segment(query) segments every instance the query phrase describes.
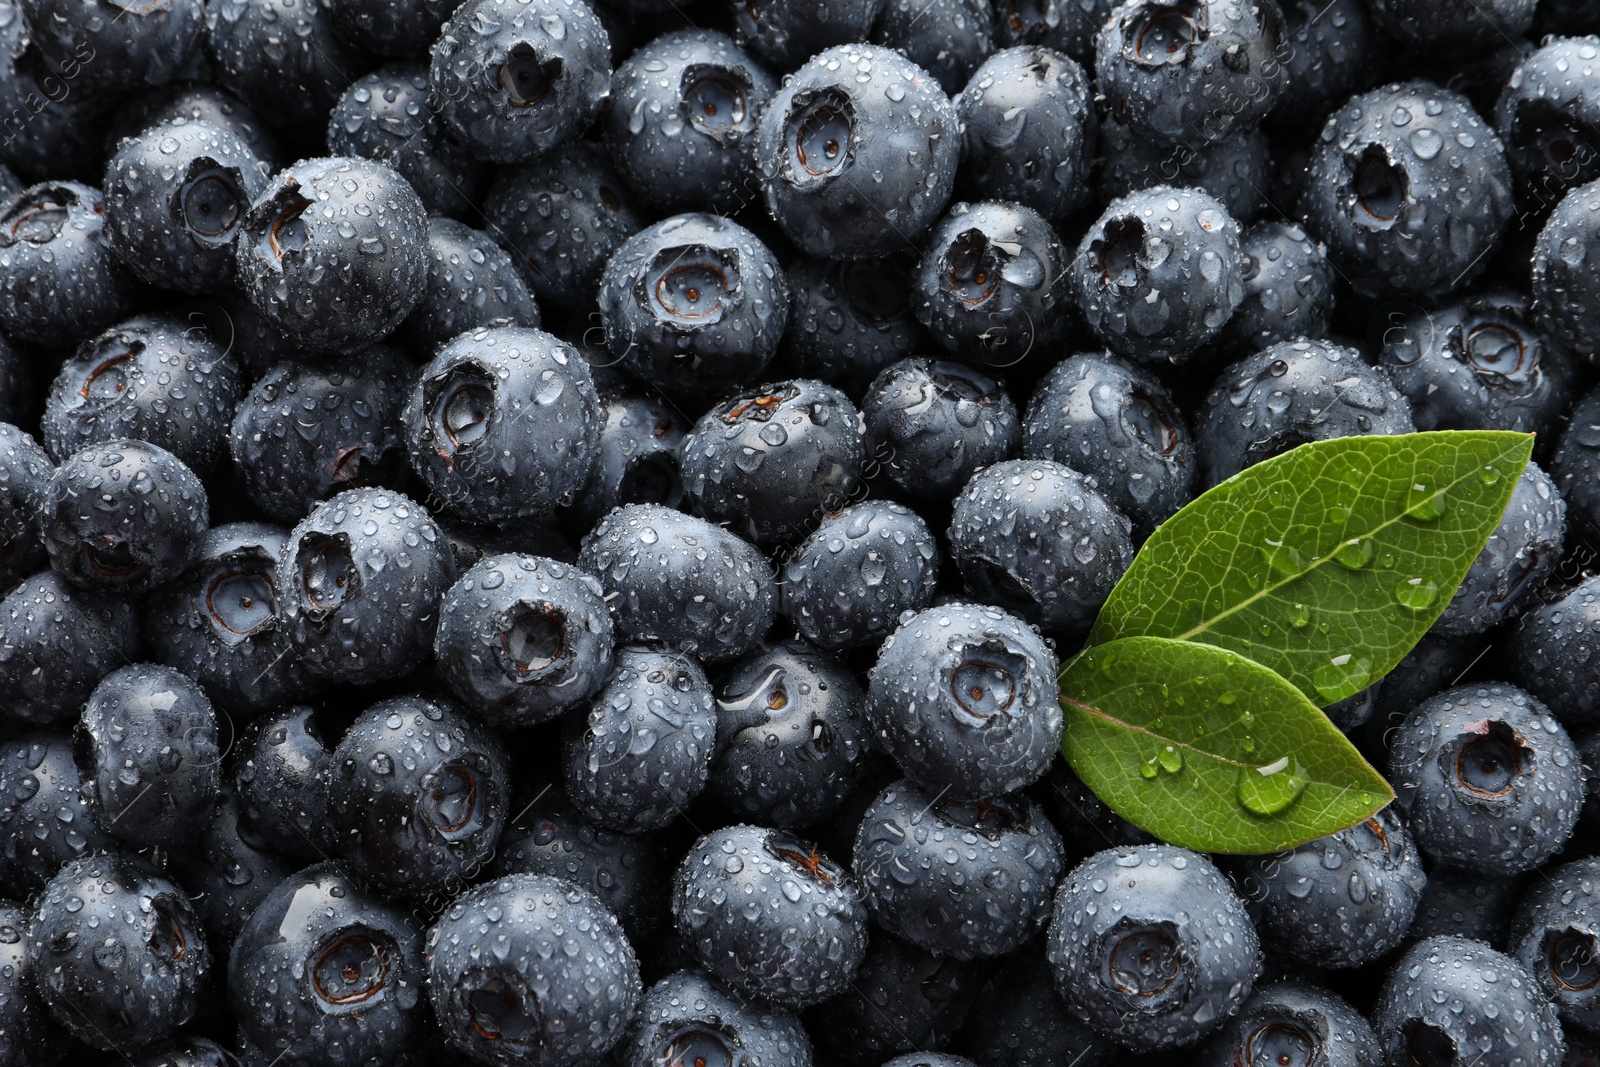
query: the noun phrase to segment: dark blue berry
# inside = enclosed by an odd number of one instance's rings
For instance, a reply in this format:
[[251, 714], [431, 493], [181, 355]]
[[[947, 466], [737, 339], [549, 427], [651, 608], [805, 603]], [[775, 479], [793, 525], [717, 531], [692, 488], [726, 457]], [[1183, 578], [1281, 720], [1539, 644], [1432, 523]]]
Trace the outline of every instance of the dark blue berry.
[[539, 329], [542, 316], [511, 256], [486, 233], [449, 218], [434, 216], [429, 219], [427, 285], [422, 299], [396, 333], [420, 358], [431, 359], [445, 343], [474, 328], [507, 325]]
[[107, 591], [77, 587], [57, 571], [48, 570], [18, 582], [0, 602], [0, 691], [7, 693], [9, 717], [25, 723], [54, 723], [75, 717], [101, 677], [137, 658], [141, 643], [136, 608], [121, 597]]
[[1022, 439], [1022, 426], [1015, 402], [995, 378], [958, 362], [918, 358], [901, 360], [885, 368], [870, 385], [861, 403], [869, 455], [884, 475], [908, 496], [947, 500], [960, 491], [975, 471], [1017, 455]]
[[1534, 696], [1543, 701], [1565, 726], [1574, 731], [1600, 724], [1600, 578], [1589, 577], [1545, 603], [1529, 610], [1513, 633], [1508, 658], [1513, 679]]
[[1539, 588], [1563, 555], [1566, 506], [1550, 479], [1538, 465], [1530, 462], [1523, 470], [1499, 524], [1491, 534], [1433, 629], [1445, 636], [1485, 633], [1515, 613], [1530, 591]]
[[65, 732], [41, 731], [22, 735], [0, 747], [0, 825], [4, 836], [0, 846], [0, 881], [9, 896], [31, 897], [69, 862], [112, 850], [117, 843], [99, 827], [100, 812], [92, 797], [92, 783], [84, 781], [77, 765], [69, 736]]
[[1267, 220], [1248, 227], [1242, 237], [1244, 298], [1221, 334], [1221, 344], [1255, 351], [1284, 340], [1326, 337], [1334, 305], [1335, 273], [1322, 247], [1294, 223]]
[[[23, 578], [47, 565], [48, 557], [43, 541], [42, 523], [49, 482], [54, 470], [52, 460], [30, 434], [7, 422], [0, 422], [0, 589], [8, 592]], [[7, 383], [0, 381], [0, 390]]]
[[127, 312], [134, 298], [131, 281], [105, 234], [106, 218], [100, 190], [74, 182], [59, 181], [34, 186], [6, 201], [0, 213], [0, 326], [10, 340], [50, 346], [67, 346], [110, 326]]
[[291, 705], [256, 718], [239, 733], [232, 759], [234, 791], [242, 818], [251, 836], [286, 855], [309, 859], [324, 858], [334, 846], [328, 815], [328, 791], [332, 744], [339, 739], [325, 736], [325, 720], [313, 706]]
[[797, 374], [834, 383], [855, 396], [887, 366], [927, 348], [929, 339], [914, 317], [911, 298], [913, 261], [905, 256], [892, 256], [856, 262], [799, 256], [786, 268], [791, 290], [790, 323], [780, 347], [780, 356]]
[[658, 1067], [663, 1064], [747, 1064], [751, 1067], [808, 1067], [812, 1062], [811, 1042], [799, 1019], [788, 1010], [732, 994], [699, 970], [681, 970], [661, 979], [644, 994], [632, 1033], [614, 1056], [618, 1067]]
[[630, 394], [614, 394], [601, 397], [602, 414], [595, 465], [586, 487], [573, 508], [587, 530], [612, 509], [620, 505], [649, 503], [678, 509], [684, 501], [679, 452], [690, 423], [675, 406], [655, 397]]

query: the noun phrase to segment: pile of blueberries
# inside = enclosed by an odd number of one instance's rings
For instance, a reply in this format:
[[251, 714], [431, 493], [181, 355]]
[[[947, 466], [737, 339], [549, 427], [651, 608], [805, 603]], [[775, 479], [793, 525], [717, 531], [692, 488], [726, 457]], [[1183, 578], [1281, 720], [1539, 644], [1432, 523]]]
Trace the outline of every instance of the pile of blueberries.
[[[1584, 806], [1600, 747], [1600, 207], [1600, 36], [1596, 0], [929, 0], [0, 0], [0, 1067], [107, 1064], [135, 1067], [1110, 1067], [1557, 1067], [1600, 1059], [1600, 801]], [[1308, 441], [1451, 428], [1533, 431], [1537, 449], [1501, 522], [1435, 627], [1395, 671], [1325, 710], [1393, 784], [1398, 800], [1370, 821], [1277, 856], [1207, 856], [1156, 841], [1111, 813], [1063, 764], [1056, 674], [1151, 531], [1207, 486]]]

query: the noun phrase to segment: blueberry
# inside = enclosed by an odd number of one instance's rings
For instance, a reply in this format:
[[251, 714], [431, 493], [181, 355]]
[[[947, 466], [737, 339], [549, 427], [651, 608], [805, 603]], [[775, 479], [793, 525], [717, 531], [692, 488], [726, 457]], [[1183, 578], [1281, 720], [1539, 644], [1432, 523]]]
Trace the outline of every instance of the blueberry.
[[724, 392], [728, 387], [753, 381], [774, 357], [788, 317], [789, 287], [776, 258], [752, 232], [729, 220], [706, 213], [672, 216], [628, 238], [610, 259], [600, 282], [599, 302], [609, 349], [622, 365], [649, 383], [670, 393], [699, 395]]
[[333, 846], [328, 819], [328, 773], [332, 758], [323, 718], [313, 706], [291, 705], [265, 714], [249, 723], [239, 734], [232, 762], [234, 791], [241, 816], [251, 835], [283, 854], [310, 859], [324, 857]]
[[542, 875], [516, 874], [477, 887], [458, 897], [427, 933], [428, 995], [445, 1039], [451, 1047], [484, 1065], [536, 1063], [544, 1067], [571, 1067], [599, 1061], [624, 1038], [639, 1004], [641, 984], [637, 958], [614, 917], [590, 894], [572, 883]]
[[671, 900], [677, 931], [699, 966], [737, 992], [792, 1007], [812, 1004], [844, 992], [862, 962], [868, 942], [868, 915], [859, 886], [848, 870], [819, 852], [816, 846], [784, 831], [738, 824], [701, 837], [683, 859], [674, 878]]
[[1371, 750], [1386, 755], [1393, 730], [1417, 704], [1457, 683], [1483, 656], [1489, 645], [1487, 638], [1465, 639], [1444, 636], [1430, 630], [1382, 681], [1366, 727]]
[[272, 163], [277, 161], [277, 145], [274, 136], [266, 130], [258, 115], [236, 95], [223, 86], [199, 81], [172, 82], [146, 91], [124, 102], [111, 119], [106, 141], [113, 151], [126, 139], [133, 138], [154, 127], [182, 120], [194, 124], [207, 124], [234, 134], [247, 146], [257, 159]]
[[1239, 1009], [1250, 993], [1260, 966], [1258, 937], [1242, 902], [1209, 859], [1181, 848], [1158, 844], [1100, 851], [1074, 868], [1060, 886], [1048, 935], [1049, 959], [1059, 988], [1072, 1015], [1119, 1044], [1138, 1052], [1188, 1047], [1198, 1042]]
[[732, 995], [700, 970], [680, 970], [662, 979], [645, 992], [632, 1033], [614, 1056], [618, 1067], [654, 1067], [664, 1064], [748, 1065], [752, 1067], [808, 1067], [812, 1062], [810, 1038], [798, 1019], [788, 1010]]
[[1219, 201], [1232, 217], [1247, 224], [1265, 210], [1272, 179], [1272, 156], [1267, 136], [1258, 129], [1243, 130], [1214, 141], [1173, 147], [1152, 140], [1108, 116], [1100, 126], [1101, 154], [1104, 160], [1096, 186], [1102, 203], [1158, 185], [1201, 189]]
[[1106, 598], [1134, 557], [1130, 521], [1099, 491], [1097, 482], [1073, 469], [1047, 460], [1013, 460], [993, 465], [977, 473], [954, 500], [949, 534], [951, 555], [963, 575], [968, 592], [983, 601], [998, 603], [1057, 634], [1085, 634]]
[[31, 41], [46, 65], [81, 92], [109, 90], [123, 91], [142, 84], [157, 85], [171, 80], [188, 66], [200, 40], [205, 0], [174, 0], [156, 7], [105, 5], [99, 0], [18, 0], [17, 6], [31, 33]]
[[1485, 254], [1498, 239], [1513, 213], [1511, 176], [1498, 138], [1465, 97], [1423, 80], [1394, 84], [1354, 97], [1330, 116], [1313, 152], [1301, 205], [1307, 228], [1325, 242], [1329, 259], [1361, 293], [1437, 296], [1450, 292], [1483, 268]]
[[915, 286], [915, 313], [934, 339], [951, 351], [976, 362], [1006, 367], [1018, 363], [1038, 347], [1044, 350], [1059, 341], [1067, 329], [1071, 294], [1067, 273], [1068, 254], [1048, 222], [1030, 207], [990, 201], [972, 204], [957, 202], [926, 236], [927, 252], [919, 263]]
[[787, 556], [782, 569], [782, 612], [806, 640], [828, 652], [871, 647], [889, 635], [903, 613], [929, 607], [936, 590], [940, 556], [934, 535], [920, 516], [902, 505], [885, 500], [867, 500], [825, 517], [820, 525]]
[[[406, 367], [394, 352], [380, 346], [320, 367], [293, 361], [277, 363], [256, 383], [236, 406], [229, 439], [233, 468], [254, 507], [277, 522], [294, 523], [321, 502], [348, 488], [398, 488], [408, 467], [400, 415], [410, 383]], [[320, 414], [309, 426], [301, 419], [301, 412], [313, 410]]]
[[144, 861], [133, 857], [102, 856], [70, 861], [51, 879], [37, 899], [28, 934], [28, 962], [39, 993], [57, 1023], [82, 1042], [101, 1051], [134, 1048], [173, 1033], [193, 1016], [213, 962], [185, 891]]
[[353, 78], [363, 72], [366, 65], [361, 53], [344, 44], [332, 29], [328, 0], [209, 0], [205, 12], [204, 48], [219, 80], [250, 103], [262, 120], [287, 137], [303, 138], [326, 127], [327, 113]]
[[329, 21], [335, 33], [351, 47], [385, 56], [408, 58], [424, 53], [437, 38], [443, 25], [456, 6], [451, 0], [325, 0]]
[[1558, 418], [1572, 406], [1576, 384], [1574, 363], [1568, 355], [1544, 340], [1533, 326], [1526, 296], [1502, 289], [1469, 296], [1434, 311], [1396, 314], [1384, 332], [1380, 363], [1398, 389], [1410, 399], [1416, 429], [1501, 429], [1554, 435]]
[[957, 362], [916, 358], [904, 359], [885, 368], [872, 383], [862, 401], [861, 409], [866, 429], [868, 450], [885, 476], [907, 495], [928, 499], [951, 499], [978, 470], [1016, 455], [1022, 440], [1022, 424], [1014, 401], [995, 378]]
[[671, 873], [659, 844], [645, 835], [623, 834], [599, 828], [584, 820], [558, 788], [546, 785], [531, 802], [519, 806], [519, 814], [506, 828], [498, 844], [492, 875], [527, 873], [564, 879], [592, 893], [620, 921], [631, 942], [642, 943], [655, 931], [667, 909], [661, 892]]
[[1286, 35], [1275, 57], [1285, 70], [1285, 87], [1267, 121], [1275, 125], [1294, 127], [1319, 126], [1328, 113], [1356, 92], [1369, 86], [1375, 79], [1375, 71], [1384, 55], [1384, 39], [1376, 30], [1366, 4], [1356, 0], [1301, 0], [1285, 0], [1279, 5], [1286, 22]]
[[68, 862], [111, 850], [117, 844], [99, 827], [100, 813], [91, 796], [92, 785], [82, 779], [68, 734], [52, 731], [23, 734], [0, 747], [0, 827], [5, 828], [0, 850], [0, 882], [11, 896], [32, 897]]
[[45, 446], [59, 461], [87, 447], [122, 438], [135, 438], [168, 450], [197, 473], [210, 474], [226, 456], [228, 431], [236, 403], [245, 387], [238, 364], [205, 328], [198, 328], [171, 314], [139, 314], [84, 342], [62, 365], [51, 387], [41, 425]]
[[334, 848], [359, 876], [395, 895], [455, 890], [486, 868], [508, 816], [510, 773], [508, 757], [498, 736], [446, 701], [415, 695], [380, 701], [359, 715], [332, 753], [328, 775], [328, 813]]
[[1052, 1067], [1066, 1063], [1078, 1067], [1107, 1067], [1113, 1057], [1113, 1045], [1070, 1015], [1058, 991], [1046, 956], [1043, 938], [1030, 943], [1002, 963], [980, 989], [955, 1047], [981, 1067]]
[[30, 913], [17, 903], [0, 900], [0, 1063], [8, 1067], [44, 1067], [59, 1062], [65, 1050], [59, 1031], [50, 1019], [35, 990], [35, 980], [28, 962]]
[[[1600, 274], [1590, 267], [1583, 253], [1600, 223], [1600, 179], [1573, 189], [1564, 195], [1541, 230], [1533, 252], [1531, 285], [1537, 326], [1543, 334], [1570, 351], [1587, 356], [1600, 348], [1600, 321], [1594, 309], [1600, 306]], [[0, 254], [0, 268], [5, 264]]]
[[956, 1054], [945, 1052], [917, 1052], [904, 1054], [885, 1061], [883, 1067], [979, 1067], [974, 1062]]
[[437, 624], [436, 604], [457, 576], [450, 549], [435, 520], [420, 506], [403, 495], [379, 489], [350, 489], [317, 506], [292, 532], [278, 556], [279, 615], [296, 653], [314, 675], [360, 685], [404, 674], [431, 651]]
[[105, 232], [104, 204], [100, 190], [74, 182], [57, 181], [31, 187], [0, 206], [0, 325], [9, 340], [52, 346], [67, 346], [110, 326], [127, 312], [133, 301], [132, 281], [113, 252]]
[[1541, 993], [1535, 979], [1517, 960], [1482, 943], [1455, 936], [1435, 936], [1417, 943], [1396, 960], [1370, 1015], [1387, 1063], [1433, 1064], [1502, 1063], [1530, 1067], [1560, 1063], [1565, 1045], [1555, 1007]]
[[231, 946], [257, 906], [280, 884], [302, 866], [302, 860], [279, 854], [253, 835], [241, 819], [238, 803], [226, 788], [218, 794], [208, 820], [201, 829], [187, 840], [182, 851], [172, 855], [168, 862], [177, 880], [187, 890], [210, 945]]
[[1236, 882], [1267, 950], [1315, 967], [1358, 968], [1398, 948], [1412, 923], [1426, 880], [1419, 854], [1397, 811], [1391, 807], [1352, 827], [1278, 854], [1242, 858], [1235, 864]]
[[1484, 872], [1436, 862], [1432, 867], [1409, 932], [1409, 939], [1418, 940], [1446, 934], [1478, 940], [1497, 948], [1505, 949], [1508, 923], [1523, 885], [1523, 879], [1515, 874], [1499, 874], [1486, 877]]
[[1310, 442], [1349, 436], [1410, 433], [1415, 429], [1407, 401], [1386, 376], [1363, 362], [1358, 351], [1332, 341], [1299, 340], [1275, 344], [1225, 369], [1215, 381], [1194, 421], [1195, 438], [1206, 485], [1215, 485], [1246, 468]]
[[551, 310], [582, 305], [595, 299], [595, 285], [611, 255], [642, 225], [627, 190], [603, 151], [587, 142], [571, 140], [534, 164], [502, 167], [491, 182], [482, 206], [488, 230], [508, 250], [541, 307]]
[[1520, 201], [1538, 212], [1553, 206], [1569, 188], [1600, 178], [1600, 135], [1595, 132], [1600, 120], [1600, 88], [1585, 73], [1600, 56], [1600, 49], [1592, 39], [1556, 36], [1522, 60], [1503, 89], [1494, 112], [1495, 125], [1516, 183]]
[[1205, 1045], [1194, 1061], [1200, 1067], [1234, 1067], [1238, 1065], [1273, 1065], [1277, 1067], [1373, 1067], [1382, 1061], [1382, 1052], [1371, 1024], [1346, 1001], [1323, 988], [1300, 981], [1281, 981], [1256, 989], [1234, 1017]]
[[277, 886], [258, 906], [234, 943], [228, 969], [228, 992], [234, 1015], [245, 1035], [266, 1054], [285, 1065], [347, 1067], [376, 1062], [394, 1062], [417, 1041], [426, 1012], [420, 1006], [425, 978], [421, 936], [412, 918], [400, 908], [364, 890], [333, 863], [306, 868]]
[[195, 1036], [182, 1035], [150, 1046], [140, 1053], [134, 1067], [240, 1067], [240, 1061], [232, 1052], [208, 1038]]
[[869, 37], [872, 43], [892, 47], [934, 76], [949, 95], [954, 96], [968, 81], [978, 67], [993, 52], [992, 15], [988, 0], [885, 0]]
[[1064, 835], [1069, 856], [1079, 860], [1106, 847], [1141, 845], [1153, 842], [1154, 838], [1117, 815], [1086, 786], [1064, 759], [1053, 763], [1040, 791], [1040, 798]]
[[1152, 372], [1113, 355], [1088, 354], [1073, 356], [1056, 365], [1035, 387], [1024, 423], [1023, 453], [1029, 460], [1046, 460], [1071, 467], [1095, 479], [1107, 501], [1130, 519], [1142, 536], [1147, 534], [1186, 503], [1192, 495], [1197, 463], [1193, 438], [1172, 394]]
[[610, 42], [603, 23], [583, 0], [468, 0], [449, 17], [431, 51], [431, 85], [441, 120], [477, 157], [498, 163], [516, 163], [536, 158], [585, 129], [601, 110], [611, 82]]
[[796, 6], [781, 0], [729, 0], [738, 41], [773, 69], [782, 72], [793, 71], [809, 58], [831, 46], [865, 40], [886, 0], [838, 0], [816, 7]]
[[1529, 610], [1513, 633], [1508, 661], [1514, 680], [1539, 700], [1545, 701], [1553, 714], [1570, 730], [1587, 729], [1600, 723], [1600, 577], [1588, 577], [1547, 603]]
[[[31, 435], [11, 423], [0, 422], [0, 589], [8, 592], [22, 579], [45, 565], [49, 559], [43, 541], [42, 523], [49, 482], [54, 470], [54, 463]], [[0, 380], [0, 390], [6, 384]]]
[[422, 202], [402, 177], [386, 166], [345, 156], [303, 160], [280, 172], [248, 209], [236, 240], [239, 278], [252, 303], [266, 318], [310, 350], [331, 352], [361, 347], [389, 333], [404, 320], [422, 296], [427, 270], [427, 222]]
[[26, 723], [55, 723], [74, 717], [102, 677], [137, 657], [141, 643], [136, 610], [129, 602], [107, 591], [77, 587], [56, 571], [48, 570], [18, 582], [0, 602], [0, 690], [7, 694], [9, 718]]
[[1036, 803], [1019, 796], [969, 800], [951, 799], [941, 791], [905, 781], [887, 787], [864, 813], [854, 847], [853, 866], [877, 924], [922, 948], [963, 960], [1004, 955], [1038, 934], [1048, 922], [1054, 891], [1066, 868], [1061, 837]]
[[905, 620], [882, 647], [870, 675], [868, 715], [881, 748], [896, 759], [905, 774], [919, 784], [946, 797], [979, 800], [1011, 792], [1043, 777], [1056, 755], [1064, 724], [1056, 687], [1057, 657], [1039, 634], [999, 608], [957, 603], [929, 608]]
[[29, 29], [13, 3], [7, 25], [0, 28], [0, 114], [5, 115], [6, 137], [0, 141], [0, 161], [30, 181], [47, 181], [68, 178], [80, 181], [97, 181], [105, 163], [106, 145], [100, 128], [117, 103], [112, 92], [71, 92], [67, 72], [81, 73], [81, 61], [59, 72], [52, 70], [35, 48], [29, 47]]
[[1221, 344], [1256, 351], [1281, 341], [1327, 336], [1334, 303], [1335, 274], [1322, 246], [1296, 224], [1268, 220], [1249, 226], [1242, 235], [1244, 298], [1220, 336]]
[[35, 414], [35, 373], [28, 356], [21, 350], [8, 342], [0, 341], [0, 420], [20, 425], [25, 424], [31, 425]]
[[1491, 533], [1434, 629], [1447, 636], [1486, 632], [1519, 610], [1529, 590], [1538, 589], [1563, 555], [1566, 505], [1549, 478], [1534, 462], [1522, 470], [1510, 501], [1495, 531]]
[[509, 254], [486, 233], [451, 219], [435, 216], [429, 219], [427, 288], [423, 298], [398, 330], [413, 352], [428, 360], [445, 344], [462, 333], [481, 327], [509, 325], [539, 329], [542, 317], [527, 286]]
[[113, 439], [91, 446], [64, 459], [50, 480], [44, 534], [53, 567], [79, 586], [136, 594], [158, 586], [180, 575], [195, 559], [208, 523], [208, 499], [202, 483], [188, 467], [167, 450], [139, 440]]
[[561, 562], [537, 556], [508, 554], [485, 557], [464, 573], [441, 600], [434, 649], [440, 672], [458, 697], [496, 727], [528, 726], [554, 718], [570, 707], [593, 696], [605, 682], [612, 666], [613, 626], [597, 579]]
[[776, 587], [767, 561], [756, 548], [720, 527], [659, 505], [638, 504], [616, 508], [588, 533], [580, 550], [579, 565], [602, 581], [620, 639], [638, 641], [658, 640], [680, 647], [712, 663], [738, 656], [752, 649], [771, 627], [776, 609]]
[[679, 454], [690, 423], [673, 404], [648, 395], [615, 394], [602, 396], [600, 425], [595, 464], [587, 486], [574, 505], [574, 511], [587, 530], [614, 507], [627, 504], [656, 504], [678, 509], [684, 501]]
[[1535, 979], [1540, 990], [1555, 1004], [1565, 1025], [1594, 1032], [1600, 1024], [1600, 1004], [1594, 995], [1600, 979], [1600, 903], [1596, 899], [1597, 860], [1591, 857], [1546, 869], [1518, 905], [1511, 921], [1509, 951]]
[[1244, 298], [1243, 263], [1238, 224], [1219, 201], [1204, 191], [1162, 185], [1135, 192], [1111, 202], [1081, 240], [1070, 268], [1080, 308], [1094, 334], [1113, 351], [1138, 359], [1181, 361], [1220, 331]]
[[1095, 50], [1095, 79], [1113, 117], [1139, 134], [1166, 145], [1205, 144], [1254, 127], [1271, 111], [1285, 88], [1286, 76], [1280, 57], [1288, 30], [1275, 0], [1242, 5], [1216, 0], [1184, 0], [1172, 6], [1157, 0], [1129, 0], [1117, 7], [1099, 30]]
[[726, 35], [713, 30], [683, 30], [665, 34], [639, 48], [616, 70], [605, 120], [607, 142], [619, 169], [638, 199], [663, 212], [734, 210], [760, 196], [753, 172], [752, 146], [760, 115], [777, 87], [776, 78]]
[[1380, 29], [1406, 48], [1441, 57], [1462, 58], [1487, 51], [1524, 34], [1533, 22], [1535, 7], [1533, 0], [1495, 0], [1487, 5], [1457, 0], [1376, 0], [1370, 5], [1372, 19]]
[[1566, 427], [1561, 434], [1559, 447], [1549, 462], [1549, 471], [1574, 514], [1573, 518], [1587, 524], [1586, 536], [1593, 536], [1592, 531], [1600, 531], [1600, 390], [1592, 390], [1581, 398], [1570, 410]]
[[1458, 686], [1418, 704], [1399, 728], [1392, 745], [1390, 779], [1412, 835], [1424, 851], [1437, 860], [1489, 872], [1522, 871], [1538, 866], [1563, 847], [1574, 828], [1585, 799], [1584, 771], [1575, 745], [1542, 703], [1513, 685], [1497, 684]]
[[1085, 204], [1098, 133], [1096, 110], [1092, 107], [1089, 80], [1078, 63], [1059, 52], [1037, 45], [1021, 45], [1000, 51], [986, 58], [954, 100], [964, 137], [959, 183], [965, 197], [1013, 201], [1033, 210], [1051, 222], [1060, 222]]
[[1000, 48], [1007, 48], [1023, 44], [1040, 45], [1065, 54], [1081, 64], [1092, 65], [1095, 57], [1096, 36], [1116, 5], [1112, 0], [992, 0], [995, 42]]
[[943, 211], [952, 190], [960, 154], [960, 123], [953, 106], [936, 81], [914, 63], [888, 48], [846, 43], [816, 54], [785, 81], [762, 116], [754, 149], [768, 209], [785, 233], [804, 253], [829, 258], [862, 259], [907, 250]]
[[[354, 81], [327, 114], [327, 145], [330, 155], [365, 158], [386, 165], [406, 180], [429, 210], [474, 220], [489, 171], [486, 165], [472, 157], [464, 145], [445, 127], [429, 98], [429, 71], [426, 63], [410, 62], [387, 66]], [[338, 0], [329, 9], [336, 19], [356, 4], [348, 0]], [[437, 4], [439, 0], [390, 0], [395, 3]]]
[[565, 758], [566, 794], [585, 818], [599, 826], [629, 834], [661, 829], [678, 818], [706, 787], [716, 751], [718, 716], [712, 688], [703, 668], [691, 655], [639, 647], [623, 647], [616, 650], [614, 668], [586, 713], [568, 716]]
[[800, 256], [786, 267], [791, 290], [790, 323], [780, 347], [780, 357], [799, 375], [831, 382], [855, 396], [887, 366], [926, 348], [930, 340], [914, 317], [911, 297], [913, 260], [893, 255], [878, 259], [852, 262]]
[[828, 1061], [865, 1067], [877, 1065], [890, 1056], [915, 1049], [944, 1049], [969, 1015], [987, 964], [968, 962], [928, 951], [891, 936], [874, 936], [849, 991], [819, 1006], [812, 1014], [812, 1029]]

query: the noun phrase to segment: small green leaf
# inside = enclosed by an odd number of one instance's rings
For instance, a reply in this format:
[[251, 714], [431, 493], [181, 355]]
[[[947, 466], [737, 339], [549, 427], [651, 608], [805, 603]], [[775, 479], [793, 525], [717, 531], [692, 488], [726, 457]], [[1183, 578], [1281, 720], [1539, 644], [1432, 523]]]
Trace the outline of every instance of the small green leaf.
[[1137, 636], [1088, 649], [1062, 668], [1061, 690], [1066, 722], [1062, 751], [1078, 775], [1111, 808], [1133, 824], [1169, 842], [1200, 851], [1254, 853], [1281, 850], [1330, 834], [1372, 816], [1393, 798], [1392, 789], [1316, 706], [1278, 674], [1233, 652], [1205, 644]]
[[1244, 471], [1192, 501], [1153, 533], [1108, 599], [1088, 640], [1091, 646], [1137, 635], [1167, 637], [1228, 648], [1281, 674], [1321, 707], [1350, 696], [1392, 669], [1441, 614], [1502, 515], [1532, 448], [1532, 435], [1495, 431], [1442, 431], [1396, 436], [1349, 437], [1304, 445]]

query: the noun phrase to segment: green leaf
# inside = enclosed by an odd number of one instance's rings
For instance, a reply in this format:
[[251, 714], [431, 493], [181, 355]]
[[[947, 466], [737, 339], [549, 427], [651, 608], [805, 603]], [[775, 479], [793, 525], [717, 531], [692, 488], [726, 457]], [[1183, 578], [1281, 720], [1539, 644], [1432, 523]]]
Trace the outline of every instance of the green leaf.
[[1320, 707], [1356, 693], [1391, 670], [1439, 617], [1500, 519], [1532, 449], [1532, 435], [1495, 431], [1444, 431], [1395, 436], [1349, 437], [1307, 444], [1244, 471], [1192, 501], [1153, 533], [1102, 608], [1089, 639], [1090, 646], [1136, 636], [1167, 637], [1228, 648], [1279, 673]]
[[1169, 842], [1200, 851], [1252, 853], [1282, 850], [1330, 834], [1371, 816], [1393, 798], [1392, 789], [1316, 706], [1278, 674], [1233, 652], [1205, 644], [1137, 636], [1086, 649], [1061, 670], [1061, 690], [1066, 722], [1062, 751], [1078, 775], [1112, 809], [1133, 824]]

